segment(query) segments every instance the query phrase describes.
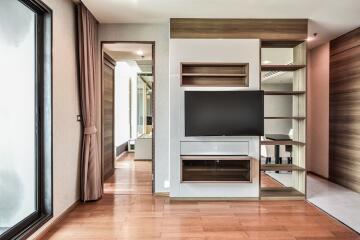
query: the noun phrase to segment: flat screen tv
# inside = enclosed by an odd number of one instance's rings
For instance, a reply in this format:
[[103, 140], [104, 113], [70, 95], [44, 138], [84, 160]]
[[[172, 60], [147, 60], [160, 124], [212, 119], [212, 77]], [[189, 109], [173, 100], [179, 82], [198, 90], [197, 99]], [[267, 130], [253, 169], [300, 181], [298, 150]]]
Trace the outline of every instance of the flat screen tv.
[[263, 91], [185, 91], [185, 136], [262, 136], [264, 133], [264, 96]]

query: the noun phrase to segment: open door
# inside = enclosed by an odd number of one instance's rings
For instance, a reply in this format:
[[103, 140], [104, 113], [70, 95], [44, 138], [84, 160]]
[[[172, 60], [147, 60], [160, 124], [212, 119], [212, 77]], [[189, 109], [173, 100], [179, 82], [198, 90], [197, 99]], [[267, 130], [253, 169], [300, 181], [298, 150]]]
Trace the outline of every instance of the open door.
[[102, 96], [103, 102], [102, 110], [103, 114], [103, 139], [104, 185], [104, 193], [109, 194], [152, 194], [154, 191], [154, 120], [155, 115], [154, 106], [154, 83], [155, 77], [154, 70], [154, 42], [102, 42], [103, 62], [103, 78], [102, 82], [103, 86]]
[[103, 56], [102, 67], [103, 90], [102, 97], [102, 147], [103, 171], [104, 180], [113, 175], [115, 167], [114, 164], [114, 108], [114, 92], [115, 72], [115, 68], [116, 62], [108, 55], [105, 52]]

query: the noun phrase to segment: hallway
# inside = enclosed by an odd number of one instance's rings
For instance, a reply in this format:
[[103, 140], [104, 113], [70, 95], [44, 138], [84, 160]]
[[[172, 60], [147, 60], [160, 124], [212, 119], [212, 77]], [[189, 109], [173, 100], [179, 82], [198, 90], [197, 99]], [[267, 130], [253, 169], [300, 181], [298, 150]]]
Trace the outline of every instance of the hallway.
[[141, 161], [137, 160], [136, 162], [134, 159], [134, 153], [125, 152], [116, 159], [115, 166], [115, 170], [114, 175], [107, 179], [104, 184], [104, 193], [107, 194], [152, 194], [152, 181], [151, 177], [152, 173], [152, 161], [143, 160]]

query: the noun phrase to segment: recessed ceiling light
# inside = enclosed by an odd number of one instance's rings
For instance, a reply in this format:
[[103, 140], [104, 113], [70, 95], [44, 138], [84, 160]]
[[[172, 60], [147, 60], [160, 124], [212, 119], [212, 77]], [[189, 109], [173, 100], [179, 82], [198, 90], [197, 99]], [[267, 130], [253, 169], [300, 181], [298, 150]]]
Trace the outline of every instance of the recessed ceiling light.
[[316, 36], [317, 38], [318, 33], [313, 33], [313, 35], [308, 37], [307, 37], [306, 41], [311, 41], [315, 40]]
[[142, 50], [138, 50], [136, 53], [137, 55], [142, 56], [144, 55], [144, 52]]
[[261, 63], [266, 64], [268, 64], [272, 62], [268, 60], [265, 60]]

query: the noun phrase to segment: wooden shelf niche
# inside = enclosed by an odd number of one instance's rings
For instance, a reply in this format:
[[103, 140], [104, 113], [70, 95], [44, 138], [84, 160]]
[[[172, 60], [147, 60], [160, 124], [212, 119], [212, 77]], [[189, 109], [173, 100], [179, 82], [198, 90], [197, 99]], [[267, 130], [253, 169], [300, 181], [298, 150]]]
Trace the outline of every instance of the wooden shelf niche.
[[206, 87], [249, 87], [249, 63], [181, 63], [181, 86]]

